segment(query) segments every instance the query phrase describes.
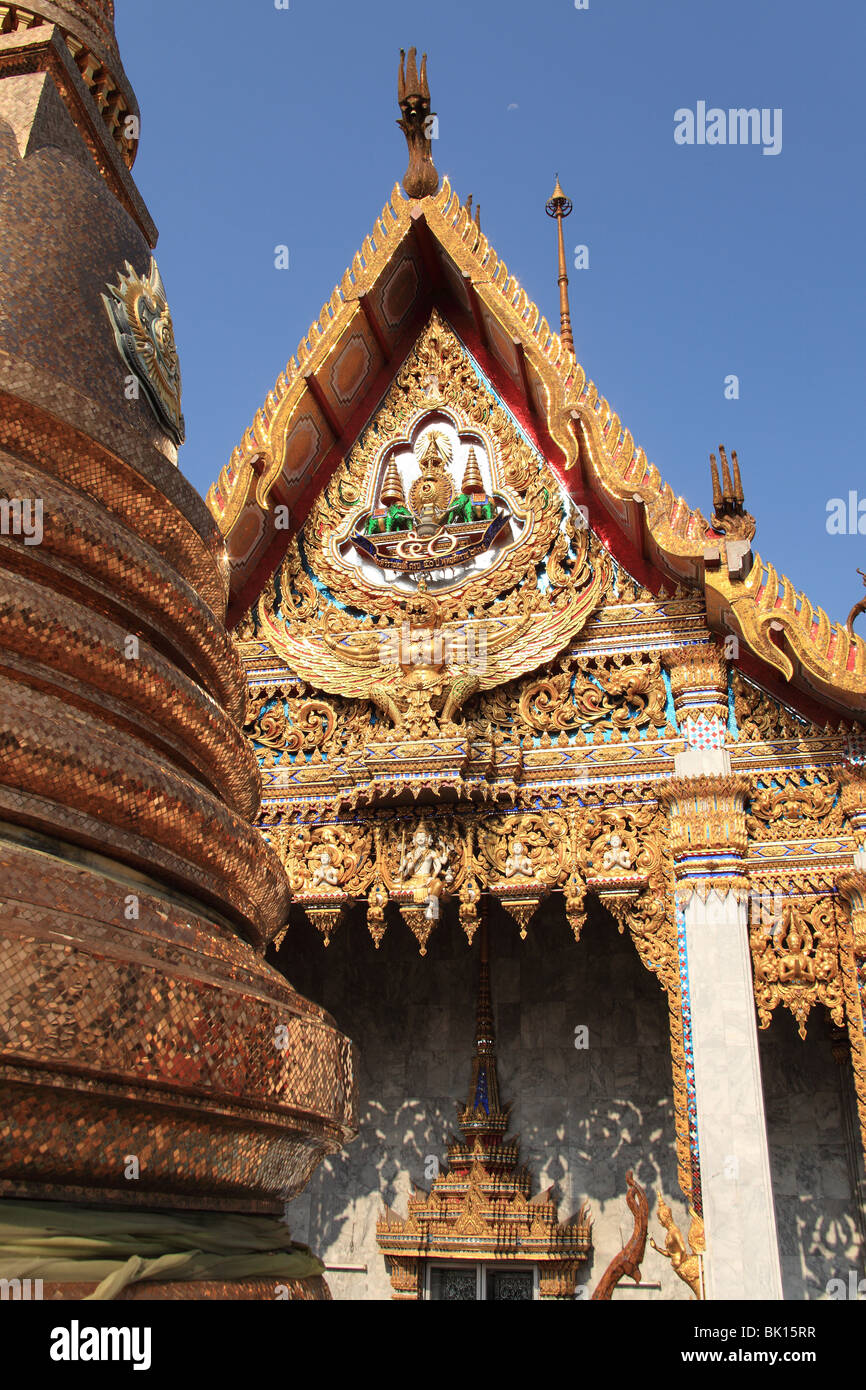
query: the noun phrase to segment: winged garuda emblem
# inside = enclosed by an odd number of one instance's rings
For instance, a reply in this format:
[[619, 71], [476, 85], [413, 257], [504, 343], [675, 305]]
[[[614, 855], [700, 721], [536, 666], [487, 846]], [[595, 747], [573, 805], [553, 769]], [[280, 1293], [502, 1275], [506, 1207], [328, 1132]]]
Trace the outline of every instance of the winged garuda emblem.
[[102, 296], [121, 358], [138, 381], [158, 420], [176, 444], [182, 444], [185, 436], [184, 420], [181, 411], [181, 376], [171, 316], [162, 279], [155, 259], [151, 258], [148, 277], [140, 277], [128, 261], [116, 285], [107, 286], [108, 294]]
[[472, 618], [440, 620], [436, 598], [424, 591], [404, 602], [405, 621], [377, 627], [370, 619], [356, 620], [334, 605], [297, 621], [276, 614], [264, 595], [258, 606], [259, 634], [299, 677], [321, 692], [374, 702], [398, 732], [408, 737], [425, 737], [456, 721], [461, 708], [475, 692], [492, 689], [553, 660], [571, 640], [598, 603], [608, 579], [608, 563], [603, 552], [590, 557], [587, 532], [578, 538], [578, 556], [566, 583], [554, 592], [522, 588]]

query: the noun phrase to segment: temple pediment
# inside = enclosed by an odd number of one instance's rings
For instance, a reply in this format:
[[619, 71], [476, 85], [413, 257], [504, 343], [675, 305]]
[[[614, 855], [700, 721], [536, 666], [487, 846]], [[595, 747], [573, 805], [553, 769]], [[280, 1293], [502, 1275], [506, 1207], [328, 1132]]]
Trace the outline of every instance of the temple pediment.
[[[237, 622], [258, 599], [317, 498], [370, 423], [435, 310], [453, 327], [533, 446], [615, 556], [656, 593], [686, 585], [704, 596], [711, 631], [741, 641], [769, 679], [793, 683], [806, 704], [829, 703], [839, 712], [866, 714], [866, 645], [849, 625], [835, 624], [751, 548], [756, 523], [744, 510], [738, 469], [731, 489], [724, 455], [722, 484], [715, 473], [714, 510], [710, 519], [675, 495], [575, 358], [570, 342], [553, 331], [445, 179], [437, 193], [407, 199], [397, 186], [373, 230], [286, 367], [208, 495], [208, 503], [225, 536], [231, 561], [230, 621]], [[497, 508], [476, 536], [465, 533], [467, 548], [492, 544], [501, 513]], [[379, 550], [396, 551], [393, 528], [380, 543], [377, 534], [357, 537], [373, 563]]]

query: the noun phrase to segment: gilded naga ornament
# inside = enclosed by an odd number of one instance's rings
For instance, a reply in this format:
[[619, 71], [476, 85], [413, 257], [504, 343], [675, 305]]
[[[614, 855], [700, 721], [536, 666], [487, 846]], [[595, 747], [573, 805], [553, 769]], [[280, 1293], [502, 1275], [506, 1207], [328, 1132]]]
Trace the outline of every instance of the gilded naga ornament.
[[623, 1248], [609, 1264], [592, 1295], [593, 1300], [610, 1301], [615, 1288], [622, 1278], [627, 1276], [637, 1283], [641, 1282], [641, 1265], [644, 1258], [647, 1237], [649, 1210], [645, 1191], [635, 1179], [630, 1169], [626, 1174], [627, 1189], [626, 1202], [633, 1217], [633, 1233]]
[[[866, 611], [866, 596], [854, 604], [848, 616], [846, 623], [846, 628], [849, 633], [853, 635], [853, 625], [857, 617]], [[864, 586], [866, 586], [866, 573], [858, 568], [857, 573], [860, 574], [864, 581]]]
[[752, 540], [756, 530], [755, 518], [744, 508], [744, 496], [737, 453], [732, 451], [730, 468], [724, 446], [719, 445], [722, 477], [720, 482], [715, 454], [710, 455], [714, 510], [712, 520], [713, 528], [730, 540]]

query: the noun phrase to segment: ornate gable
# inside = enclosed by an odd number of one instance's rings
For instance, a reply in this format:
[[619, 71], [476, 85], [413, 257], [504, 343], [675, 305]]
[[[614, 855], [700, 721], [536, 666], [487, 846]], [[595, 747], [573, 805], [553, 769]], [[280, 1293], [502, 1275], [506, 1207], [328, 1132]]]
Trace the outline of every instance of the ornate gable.
[[828, 704], [838, 712], [866, 717], [866, 645], [850, 624], [835, 624], [751, 548], [756, 523], [744, 510], [738, 466], [731, 484], [723, 455], [723, 488], [714, 472], [714, 511], [710, 520], [673, 493], [577, 361], [569, 341], [553, 331], [445, 179], [440, 190], [407, 199], [396, 186], [374, 229], [306, 335], [207, 498], [226, 539], [232, 564], [230, 617], [236, 623], [260, 595], [285, 554], [286, 543], [371, 420], [419, 332], [437, 307], [459, 333], [527, 436], [610, 549], [657, 594], [662, 587], [690, 586], [705, 597], [707, 621], [714, 634], [735, 634], [771, 678], [792, 683], [804, 704]]
[[611, 563], [542, 460], [475, 368], [455, 335], [435, 313], [373, 420], [321, 495], [287, 553], [273, 595], [264, 594], [256, 607], [255, 630], [296, 676], [330, 694], [371, 700], [381, 713], [381, 726], [404, 743], [453, 734], [456, 714], [467, 698], [530, 671], [557, 656], [585, 623], [611, 580]]

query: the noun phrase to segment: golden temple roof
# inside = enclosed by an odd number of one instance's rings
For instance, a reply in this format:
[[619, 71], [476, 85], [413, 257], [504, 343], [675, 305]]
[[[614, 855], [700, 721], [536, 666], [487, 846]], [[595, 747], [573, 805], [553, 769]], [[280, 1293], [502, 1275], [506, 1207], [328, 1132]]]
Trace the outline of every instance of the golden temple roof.
[[705, 592], [710, 623], [718, 633], [736, 633], [759, 659], [813, 698], [854, 716], [866, 717], [866, 644], [812, 605], [745, 544], [720, 536], [700, 511], [675, 494], [496, 252], [446, 178], [436, 195], [409, 200], [396, 185], [375, 226], [287, 365], [206, 499], [227, 540], [232, 566], [232, 617], [236, 619], [253, 603], [281, 559], [289, 533], [273, 528], [274, 505], [287, 506], [295, 529], [372, 412], [435, 307], [439, 307], [575, 501], [589, 506], [590, 524], [626, 565], [653, 568], [667, 585], [684, 584]]

